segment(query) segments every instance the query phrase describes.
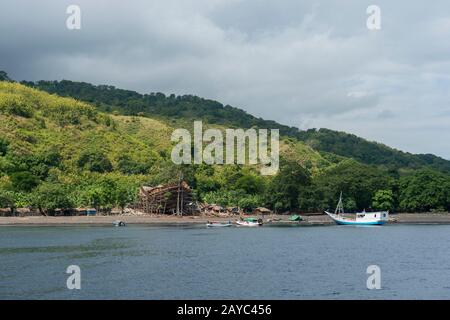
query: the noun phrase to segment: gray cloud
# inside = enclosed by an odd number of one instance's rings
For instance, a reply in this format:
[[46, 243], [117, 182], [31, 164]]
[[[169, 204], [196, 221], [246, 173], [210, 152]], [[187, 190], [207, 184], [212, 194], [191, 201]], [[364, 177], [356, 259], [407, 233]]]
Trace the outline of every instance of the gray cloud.
[[[302, 128], [327, 127], [354, 133], [410, 152], [433, 153], [450, 158], [449, 106], [450, 64], [450, 4], [445, 0], [429, 1], [376, 1], [382, 11], [382, 30], [374, 32], [366, 29], [366, 7], [373, 3], [358, 0], [338, 1], [302, 1], [288, 0], [276, 1], [250, 0], [124, 1], [22, 1], [2, 0], [0, 14], [0, 67], [18, 80], [67, 79], [110, 84], [143, 92], [160, 91], [168, 93], [195, 94], [245, 109], [252, 114]], [[80, 5], [82, 12], [82, 30], [70, 31], [65, 28], [66, 6], [74, 3]]]

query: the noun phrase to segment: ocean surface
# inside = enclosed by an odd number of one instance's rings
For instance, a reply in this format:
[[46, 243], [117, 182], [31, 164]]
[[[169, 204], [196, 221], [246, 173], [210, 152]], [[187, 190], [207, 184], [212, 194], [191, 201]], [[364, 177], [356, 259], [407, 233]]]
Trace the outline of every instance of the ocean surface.
[[[390, 225], [378, 227], [331, 226], [317, 227], [277, 227], [208, 229], [202, 226], [153, 226], [140, 225], [121, 228], [109, 226], [74, 226], [24, 227], [20, 226], [0, 227], [0, 299], [450, 299], [450, 225]], [[368, 290], [366, 283], [368, 278], [367, 269], [368, 265], [378, 265], [381, 271], [381, 290]], [[81, 289], [68, 290], [66, 283], [68, 276], [66, 270], [69, 265], [78, 265], [81, 271]]]

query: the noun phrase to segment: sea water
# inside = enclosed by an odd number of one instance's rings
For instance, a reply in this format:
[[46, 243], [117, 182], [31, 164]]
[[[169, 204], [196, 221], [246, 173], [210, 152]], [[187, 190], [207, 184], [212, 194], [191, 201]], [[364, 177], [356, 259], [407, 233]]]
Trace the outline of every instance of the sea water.
[[[0, 299], [450, 299], [450, 225], [388, 225], [380, 227], [331, 226], [311, 227], [209, 228], [202, 226], [163, 226], [138, 225], [119, 228], [111, 226], [10, 226], [0, 227]], [[368, 266], [379, 266], [381, 290], [367, 288]], [[71, 275], [66, 273], [68, 266], [79, 266], [80, 289], [68, 289], [67, 280]]]

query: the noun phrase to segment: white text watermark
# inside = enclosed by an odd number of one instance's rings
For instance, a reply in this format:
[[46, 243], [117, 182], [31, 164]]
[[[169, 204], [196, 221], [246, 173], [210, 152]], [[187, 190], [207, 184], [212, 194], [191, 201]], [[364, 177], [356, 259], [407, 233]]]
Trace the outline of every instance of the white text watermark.
[[261, 175], [273, 175], [277, 173], [279, 168], [279, 129], [270, 129], [270, 149], [268, 142], [269, 129], [225, 129], [225, 141], [222, 131], [218, 129], [208, 129], [203, 132], [203, 125], [202, 121], [194, 121], [194, 127], [193, 140], [190, 132], [186, 129], [177, 129], [172, 133], [171, 140], [177, 143], [172, 150], [171, 157], [172, 161], [176, 164], [248, 164], [252, 165], [261, 164]]

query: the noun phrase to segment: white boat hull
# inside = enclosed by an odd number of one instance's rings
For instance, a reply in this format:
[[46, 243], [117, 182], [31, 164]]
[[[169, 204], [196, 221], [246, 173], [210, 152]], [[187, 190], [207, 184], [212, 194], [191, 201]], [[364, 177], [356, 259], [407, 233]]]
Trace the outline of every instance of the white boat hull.
[[248, 227], [255, 227], [262, 226], [262, 223], [258, 222], [239, 221], [238, 221], [235, 223], [239, 226]]
[[215, 228], [220, 227], [229, 227], [233, 225], [230, 223], [207, 223], [206, 226], [209, 227]]
[[368, 213], [364, 212], [360, 213], [357, 213], [355, 219], [347, 218], [340, 214], [336, 214], [325, 211], [326, 214], [336, 223], [340, 225], [382, 225], [388, 222], [389, 213], [387, 211], [383, 212], [372, 212]]

